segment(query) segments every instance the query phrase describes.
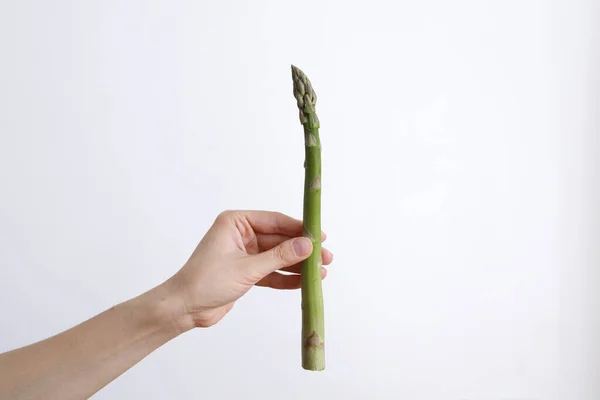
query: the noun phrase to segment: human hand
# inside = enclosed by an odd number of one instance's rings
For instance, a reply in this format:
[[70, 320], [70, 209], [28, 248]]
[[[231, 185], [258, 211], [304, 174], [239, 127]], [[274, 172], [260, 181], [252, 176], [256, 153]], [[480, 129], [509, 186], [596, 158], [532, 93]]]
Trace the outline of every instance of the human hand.
[[[186, 328], [212, 326], [222, 319], [231, 309], [236, 301], [254, 286], [261, 286], [276, 289], [299, 289], [301, 285], [301, 261], [309, 257], [312, 251], [312, 244], [310, 240], [302, 237], [303, 222], [280, 213], [263, 211], [227, 211], [220, 214], [191, 255], [187, 262], [168, 282], [172, 292], [181, 300]], [[329, 250], [322, 248], [322, 264], [327, 265], [332, 262], [333, 255]], [[326, 276], [326, 269], [322, 267], [322, 279]], [[285, 271], [293, 274], [283, 274], [279, 271]], [[324, 232], [321, 239], [325, 240]]]

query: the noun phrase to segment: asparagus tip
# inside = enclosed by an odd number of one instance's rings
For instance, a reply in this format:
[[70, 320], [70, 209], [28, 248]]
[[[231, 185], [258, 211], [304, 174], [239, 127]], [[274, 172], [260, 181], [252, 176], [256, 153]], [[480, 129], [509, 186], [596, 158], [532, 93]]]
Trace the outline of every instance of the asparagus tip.
[[317, 98], [316, 92], [314, 90], [311, 82], [303, 71], [294, 65], [292, 63], [291, 67], [293, 84], [293, 94], [296, 99], [299, 112], [300, 121], [303, 125], [308, 123], [310, 116], [312, 116], [314, 125], [318, 127], [319, 124], [315, 109]]

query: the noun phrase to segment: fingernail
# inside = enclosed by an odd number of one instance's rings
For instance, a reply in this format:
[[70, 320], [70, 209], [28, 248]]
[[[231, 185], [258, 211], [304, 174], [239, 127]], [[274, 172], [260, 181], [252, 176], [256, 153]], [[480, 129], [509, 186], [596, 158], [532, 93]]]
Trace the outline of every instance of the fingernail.
[[312, 244], [310, 240], [306, 238], [297, 238], [293, 243], [293, 249], [296, 255], [299, 256], [304, 256], [310, 254], [310, 253], [312, 249]]

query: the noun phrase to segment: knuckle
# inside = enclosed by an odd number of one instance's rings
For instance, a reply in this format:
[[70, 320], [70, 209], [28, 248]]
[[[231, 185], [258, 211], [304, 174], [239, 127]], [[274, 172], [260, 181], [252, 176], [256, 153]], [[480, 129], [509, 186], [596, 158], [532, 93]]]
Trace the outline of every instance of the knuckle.
[[275, 264], [281, 266], [285, 265], [286, 263], [287, 258], [285, 254], [284, 247], [285, 246], [278, 246], [273, 249], [273, 250], [272, 254]]
[[233, 210], [224, 210], [218, 214], [216, 218], [216, 221], [224, 221], [229, 220], [235, 215], [235, 211]]
[[287, 217], [287, 215], [281, 212], [277, 211], [273, 211], [273, 216], [274, 216], [278, 219], [282, 219]]

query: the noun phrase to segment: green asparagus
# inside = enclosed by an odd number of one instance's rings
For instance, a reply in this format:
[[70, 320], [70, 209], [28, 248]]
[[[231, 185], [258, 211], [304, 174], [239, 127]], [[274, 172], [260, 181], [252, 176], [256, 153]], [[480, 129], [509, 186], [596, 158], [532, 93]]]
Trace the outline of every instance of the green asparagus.
[[303, 235], [311, 240], [313, 244], [313, 252], [302, 264], [301, 274], [302, 278], [301, 296], [302, 300], [302, 367], [307, 370], [318, 371], [325, 369], [324, 337], [324, 312], [321, 277], [321, 187], [322, 183], [321, 168], [321, 144], [319, 134], [320, 123], [315, 110], [316, 100], [316, 94], [310, 81], [303, 71], [292, 65], [293, 92], [299, 109], [299, 117], [304, 129], [305, 155], [305, 169], [303, 211]]

